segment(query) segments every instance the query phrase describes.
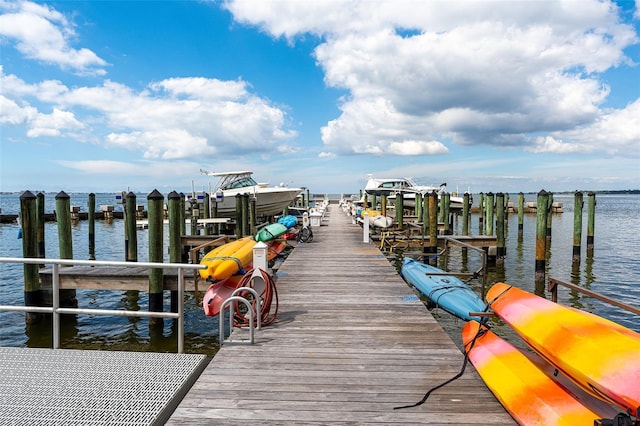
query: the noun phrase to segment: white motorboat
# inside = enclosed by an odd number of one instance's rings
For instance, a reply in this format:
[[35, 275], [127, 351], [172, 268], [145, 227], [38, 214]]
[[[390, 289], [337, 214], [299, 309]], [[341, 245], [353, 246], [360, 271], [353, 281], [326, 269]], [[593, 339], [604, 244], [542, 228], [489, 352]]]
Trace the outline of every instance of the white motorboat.
[[270, 186], [265, 183], [257, 183], [252, 177], [253, 172], [249, 171], [225, 172], [211, 172], [201, 169], [200, 172], [205, 175], [220, 178], [216, 186], [216, 190], [210, 194], [212, 202], [217, 202], [217, 215], [220, 217], [235, 217], [236, 207], [236, 195], [241, 194], [248, 194], [256, 199], [256, 214], [259, 216], [272, 216], [281, 213], [285, 207], [292, 205], [303, 188], [296, 188], [288, 187], [283, 184], [276, 186]]
[[[389, 201], [395, 202], [395, 197], [397, 193], [403, 193], [403, 206], [411, 208], [415, 208], [415, 198], [416, 194], [422, 194], [423, 196], [435, 191], [439, 198], [446, 192], [446, 183], [443, 183], [438, 186], [420, 185], [416, 184], [411, 178], [375, 178], [371, 175], [368, 175], [368, 180], [364, 189], [367, 194], [379, 196], [385, 195]], [[450, 195], [450, 209], [462, 209], [464, 200], [463, 197]]]

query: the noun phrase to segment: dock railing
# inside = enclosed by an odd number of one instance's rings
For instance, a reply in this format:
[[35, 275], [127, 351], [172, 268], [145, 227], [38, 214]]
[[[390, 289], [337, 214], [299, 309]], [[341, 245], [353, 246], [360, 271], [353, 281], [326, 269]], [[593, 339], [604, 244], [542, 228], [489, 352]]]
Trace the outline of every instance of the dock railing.
[[[178, 353], [184, 353], [184, 290], [185, 270], [205, 269], [206, 265], [174, 263], [137, 262], [76, 260], [70, 259], [25, 258], [10, 258], [0, 257], [0, 263], [45, 264], [52, 264], [52, 306], [32, 306], [0, 305], [0, 311], [13, 311], [39, 313], [52, 313], [53, 341], [53, 349], [60, 349], [60, 314], [75, 314], [140, 317], [155, 318], [166, 318], [177, 319], [178, 325], [178, 334], [177, 339]], [[73, 265], [122, 267], [171, 268], [176, 268], [178, 279], [178, 312], [162, 312], [144, 311], [67, 308], [60, 307], [59, 291], [60, 287], [60, 276], [59, 272], [60, 266], [71, 266]]]
[[640, 309], [608, 297], [585, 288], [579, 286], [556, 278], [550, 277], [547, 286], [548, 290], [551, 294], [552, 301], [557, 303], [557, 294], [558, 286], [561, 285], [570, 289], [581, 293], [593, 298], [604, 302], [628, 311], [640, 316]]

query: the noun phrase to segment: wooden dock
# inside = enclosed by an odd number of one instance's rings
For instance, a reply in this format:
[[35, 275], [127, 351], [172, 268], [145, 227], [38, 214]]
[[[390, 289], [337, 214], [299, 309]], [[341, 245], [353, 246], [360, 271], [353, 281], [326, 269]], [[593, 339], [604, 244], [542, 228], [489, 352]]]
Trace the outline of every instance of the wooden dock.
[[[278, 322], [256, 332], [256, 345], [226, 343], [218, 352], [170, 418], [167, 424], [410, 424], [500, 425], [516, 424], [487, 388], [469, 363], [462, 377], [434, 392], [424, 404], [418, 407], [398, 410], [393, 408], [418, 402], [429, 389], [455, 376], [462, 366], [464, 356], [375, 245], [362, 242], [362, 230], [334, 205], [328, 215], [328, 226], [315, 227], [313, 242], [297, 246], [279, 269], [277, 284], [279, 299]], [[235, 329], [233, 340], [247, 337], [247, 331]]]

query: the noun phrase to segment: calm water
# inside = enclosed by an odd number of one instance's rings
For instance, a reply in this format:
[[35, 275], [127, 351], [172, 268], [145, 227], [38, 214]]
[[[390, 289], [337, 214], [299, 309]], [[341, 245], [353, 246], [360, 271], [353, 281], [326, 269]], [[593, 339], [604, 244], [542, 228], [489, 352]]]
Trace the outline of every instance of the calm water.
[[[547, 276], [575, 283], [635, 306], [640, 306], [640, 217], [640, 195], [598, 195], [595, 224], [595, 247], [593, 257], [586, 257], [587, 198], [585, 193], [581, 263], [572, 266], [573, 224], [573, 195], [554, 195], [554, 200], [564, 204], [564, 214], [553, 214], [551, 246], [547, 262]], [[171, 321], [166, 320], [162, 335], [150, 335], [146, 319], [90, 316], [81, 315], [73, 320], [66, 319], [62, 333], [62, 347], [71, 348], [149, 351], [176, 351], [176, 334]], [[488, 269], [488, 286], [498, 280], [535, 292], [535, 215], [525, 215], [523, 239], [519, 240], [517, 234], [517, 215], [510, 215], [506, 236], [507, 256], [502, 267], [493, 266]], [[0, 346], [50, 347], [52, 340], [50, 322], [26, 327], [23, 314], [0, 312]], [[189, 294], [186, 301], [185, 342], [186, 352], [214, 354], [218, 347], [217, 335], [218, 325], [217, 318], [206, 317]], [[596, 313], [640, 332], [640, 317], [562, 288], [558, 294], [561, 302]], [[124, 236], [123, 221], [96, 221], [96, 260], [124, 260]], [[146, 309], [146, 297], [138, 298], [135, 293], [79, 290], [77, 295], [80, 308], [95, 308]], [[23, 304], [22, 265], [0, 264], [0, 304]], [[0, 228], [0, 257], [22, 257], [22, 242], [18, 238], [18, 224], [2, 224]], [[82, 221], [73, 226], [73, 251], [75, 259], [88, 259], [88, 222]], [[466, 261], [455, 251], [438, 266], [452, 270], [476, 270], [479, 266], [479, 257], [470, 252]], [[47, 258], [59, 258], [57, 224], [49, 221], [45, 226]], [[462, 323], [444, 312], [435, 310], [434, 314], [456, 342]], [[3, 214], [17, 213], [19, 209], [19, 195], [0, 194], [0, 206]], [[147, 230], [138, 230], [138, 259], [143, 262], [148, 259]], [[114, 194], [96, 194], [96, 206], [116, 203]], [[70, 194], [72, 205], [79, 205], [86, 212], [87, 194]], [[55, 210], [54, 194], [46, 194], [46, 213]], [[477, 216], [473, 214], [470, 232], [479, 235]], [[146, 204], [146, 194], [139, 194], [137, 204]], [[525, 196], [527, 201], [535, 201], [535, 194]], [[461, 232], [461, 223], [455, 223], [457, 233]], [[471, 281], [471, 285], [479, 290], [478, 283]], [[500, 324], [493, 325], [505, 334]], [[164, 308], [168, 310], [168, 297]], [[512, 195], [511, 202], [518, 198]]]

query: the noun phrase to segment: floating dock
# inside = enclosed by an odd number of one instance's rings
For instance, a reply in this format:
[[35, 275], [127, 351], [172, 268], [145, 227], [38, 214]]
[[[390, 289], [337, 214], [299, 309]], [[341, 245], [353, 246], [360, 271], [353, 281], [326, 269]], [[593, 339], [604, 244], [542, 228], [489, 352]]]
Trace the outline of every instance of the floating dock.
[[[314, 227], [313, 242], [298, 245], [279, 268], [277, 282], [279, 306], [277, 323], [256, 331], [254, 345], [225, 343], [184, 398], [168, 421], [170, 425], [205, 424], [409, 424], [502, 425], [516, 424], [488, 389], [470, 364], [460, 378], [432, 393], [425, 403], [417, 407], [398, 410], [393, 409], [420, 401], [428, 390], [450, 379], [459, 373], [464, 360], [461, 352], [381, 252], [373, 244], [363, 242], [362, 229], [333, 205], [326, 226]], [[231, 340], [247, 339], [248, 330], [235, 328]]]

